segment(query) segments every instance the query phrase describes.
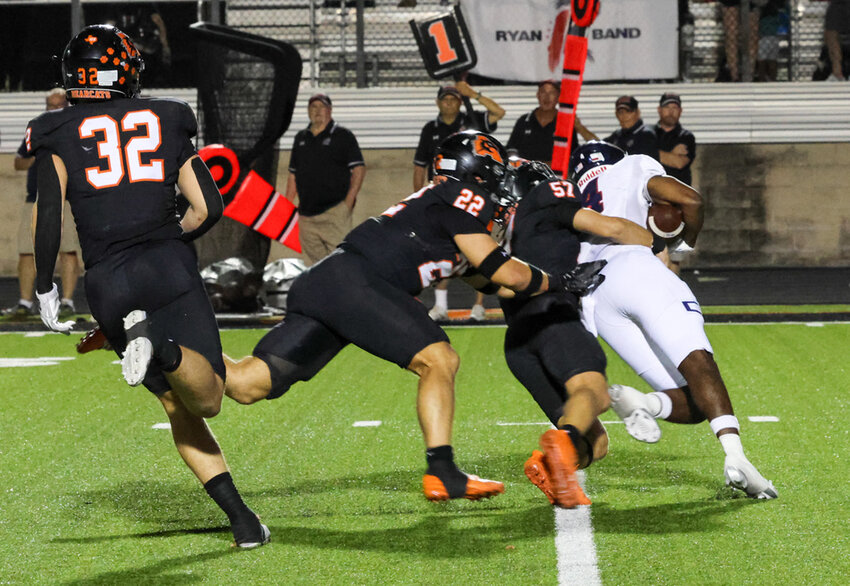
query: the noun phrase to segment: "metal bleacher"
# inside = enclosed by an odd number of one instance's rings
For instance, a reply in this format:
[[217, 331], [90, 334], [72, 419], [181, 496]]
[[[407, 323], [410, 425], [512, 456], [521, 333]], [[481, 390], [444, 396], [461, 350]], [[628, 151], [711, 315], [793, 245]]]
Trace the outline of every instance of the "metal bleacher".
[[[583, 88], [577, 112], [586, 127], [604, 138], [617, 127], [612, 105], [619, 95], [630, 94], [638, 98], [646, 123], [655, 123], [658, 96], [666, 90], [679, 91], [683, 101], [682, 123], [695, 134], [699, 144], [799, 143], [848, 142], [850, 138], [850, 83], [800, 82], [743, 84], [630, 84], [590, 85]], [[370, 88], [335, 88], [321, 90], [330, 93], [334, 103], [334, 118], [355, 133], [363, 149], [415, 148], [423, 123], [437, 115], [435, 99], [438, 84], [425, 86]], [[17, 149], [29, 119], [41, 113], [44, 107], [44, 94], [40, 92], [0, 94], [0, 152], [11, 152]], [[484, 86], [480, 89], [506, 109], [507, 114], [495, 133], [498, 138], [506, 141], [516, 118], [536, 107], [535, 86]], [[290, 149], [295, 132], [307, 125], [307, 98], [318, 89], [306, 85], [301, 88], [291, 126], [280, 142], [280, 148]], [[195, 89], [156, 90], [147, 95], [164, 95], [184, 99], [195, 108], [197, 99]]]

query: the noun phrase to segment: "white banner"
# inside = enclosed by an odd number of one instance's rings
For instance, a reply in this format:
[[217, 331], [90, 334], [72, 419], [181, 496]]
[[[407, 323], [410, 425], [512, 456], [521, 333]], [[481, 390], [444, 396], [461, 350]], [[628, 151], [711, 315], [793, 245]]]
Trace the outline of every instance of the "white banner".
[[[461, 6], [478, 58], [478, 66], [471, 71], [477, 74], [498, 79], [532, 82], [547, 79], [560, 79], [563, 45], [557, 46], [556, 18], [560, 5], [565, 5], [568, 14], [569, 1], [559, 0], [461, 0]], [[584, 80], [672, 79], [678, 77], [678, 33], [677, 0], [602, 0], [599, 17], [586, 32], [589, 48]]]

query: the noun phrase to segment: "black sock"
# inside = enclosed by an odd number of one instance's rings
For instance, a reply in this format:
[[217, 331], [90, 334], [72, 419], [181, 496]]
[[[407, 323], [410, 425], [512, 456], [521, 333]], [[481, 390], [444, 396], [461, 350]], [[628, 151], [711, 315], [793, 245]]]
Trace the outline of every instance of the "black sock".
[[228, 516], [236, 542], [240, 543], [248, 541], [259, 541], [258, 535], [261, 535], [260, 522], [256, 515], [244, 502], [234, 484], [230, 472], [223, 472], [205, 483], [204, 488], [208, 494]]
[[154, 359], [161, 370], [165, 372], [174, 372], [180, 365], [182, 361], [182, 348], [172, 340], [165, 338], [163, 342], [160, 342], [158, 346], [154, 345]]
[[461, 498], [466, 492], [467, 476], [459, 470], [453, 460], [453, 450], [450, 444], [433, 448], [426, 449], [426, 460], [429, 466], [425, 473], [438, 477], [442, 482], [448, 493], [451, 498]]
[[583, 435], [574, 425], [566, 424], [568, 425], [559, 426], [559, 429], [563, 430], [567, 432], [575, 448], [577, 453], [584, 443], [583, 440]]

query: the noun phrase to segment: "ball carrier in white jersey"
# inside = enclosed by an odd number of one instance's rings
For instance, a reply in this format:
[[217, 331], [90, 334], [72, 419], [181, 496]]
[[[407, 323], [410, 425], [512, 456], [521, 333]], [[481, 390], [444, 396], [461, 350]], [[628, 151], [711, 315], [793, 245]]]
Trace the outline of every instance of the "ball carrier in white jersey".
[[[609, 388], [613, 409], [625, 422], [627, 431], [636, 439], [651, 443], [657, 442], [661, 433], [656, 417], [675, 423], [694, 424], [707, 419], [725, 452], [724, 474], [728, 485], [743, 491], [751, 498], [770, 499], [779, 496], [771, 482], [765, 479], [745, 456], [741, 442], [739, 424], [704, 330], [704, 321], [699, 304], [690, 288], [645, 247], [619, 245], [596, 236], [581, 246], [580, 262], [606, 259], [604, 283], [582, 300], [584, 325], [603, 338], [656, 392], [646, 394], [627, 386], [614, 385]], [[665, 202], [681, 207], [685, 224], [681, 238], [692, 247], [703, 224], [703, 205], [698, 192], [664, 173], [663, 167], [652, 158], [642, 155], [628, 156], [616, 146], [600, 141], [590, 141], [576, 150], [570, 160], [571, 177], [578, 185], [587, 206], [605, 215], [625, 218], [641, 225], [646, 225], [649, 206], [654, 202]]]

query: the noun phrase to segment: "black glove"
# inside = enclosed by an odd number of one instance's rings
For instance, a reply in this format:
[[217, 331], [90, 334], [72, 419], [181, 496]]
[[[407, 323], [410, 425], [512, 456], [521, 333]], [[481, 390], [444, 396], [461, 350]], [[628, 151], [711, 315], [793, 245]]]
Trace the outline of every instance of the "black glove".
[[606, 277], [599, 272], [607, 265], [607, 260], [597, 260], [597, 261], [582, 263], [578, 265], [572, 270], [564, 274], [558, 275], [554, 277], [550, 276], [549, 291], [566, 291], [579, 296], [589, 293], [603, 282]]

